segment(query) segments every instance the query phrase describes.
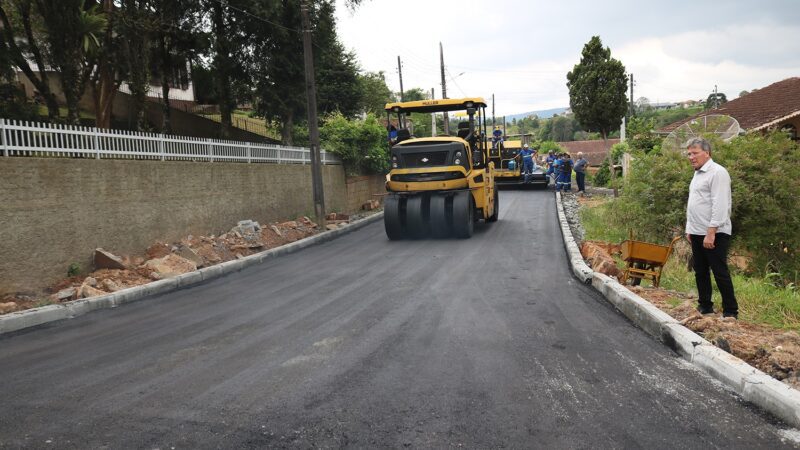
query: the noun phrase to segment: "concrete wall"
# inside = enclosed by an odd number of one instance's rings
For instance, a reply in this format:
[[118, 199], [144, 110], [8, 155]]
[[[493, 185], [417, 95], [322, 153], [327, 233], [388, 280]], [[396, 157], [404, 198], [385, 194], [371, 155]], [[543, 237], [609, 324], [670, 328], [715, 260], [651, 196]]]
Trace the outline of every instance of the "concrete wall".
[[346, 209], [351, 212], [360, 210], [362, 205], [369, 200], [375, 199], [383, 203], [383, 197], [381, 194], [386, 194], [385, 183], [385, 175], [368, 175], [370, 176], [348, 177], [346, 181], [347, 197], [347, 202]]
[[[66, 159], [60, 158], [0, 158], [0, 178], [3, 182], [0, 191], [0, 293], [35, 291], [65, 277], [70, 263], [77, 262], [84, 268], [90, 268], [93, 248], [100, 247], [122, 255], [137, 255], [155, 241], [173, 242], [189, 234], [209, 234], [231, 229], [239, 220], [252, 219], [262, 223], [313, 214], [310, 166], [294, 165]], [[327, 210], [344, 212], [348, 204], [344, 171], [341, 166], [323, 166]]]

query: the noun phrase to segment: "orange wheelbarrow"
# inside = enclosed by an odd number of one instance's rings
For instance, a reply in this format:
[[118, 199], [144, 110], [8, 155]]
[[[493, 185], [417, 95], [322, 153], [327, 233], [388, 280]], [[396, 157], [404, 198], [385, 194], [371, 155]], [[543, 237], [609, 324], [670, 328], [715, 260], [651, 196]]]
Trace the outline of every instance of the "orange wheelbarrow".
[[673, 250], [674, 244], [682, 238], [679, 236], [674, 238], [668, 246], [639, 241], [633, 239], [633, 233], [631, 230], [629, 239], [621, 242], [621, 256], [627, 265], [623, 273], [621, 282], [624, 284], [631, 278], [633, 285], [639, 285], [642, 279], [650, 279], [655, 287], [659, 287], [663, 267], [666, 263]]

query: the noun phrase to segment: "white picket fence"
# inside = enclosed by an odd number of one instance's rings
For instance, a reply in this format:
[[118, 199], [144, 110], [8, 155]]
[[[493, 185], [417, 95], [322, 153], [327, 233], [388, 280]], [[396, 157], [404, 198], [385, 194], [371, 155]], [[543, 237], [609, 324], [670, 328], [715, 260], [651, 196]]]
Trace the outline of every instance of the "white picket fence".
[[[5, 158], [17, 156], [152, 160], [296, 164], [307, 164], [311, 162], [309, 148], [226, 140], [211, 139], [105, 129], [11, 120], [0, 118], [0, 151]], [[342, 164], [336, 156], [321, 150], [321, 160], [323, 164]]]

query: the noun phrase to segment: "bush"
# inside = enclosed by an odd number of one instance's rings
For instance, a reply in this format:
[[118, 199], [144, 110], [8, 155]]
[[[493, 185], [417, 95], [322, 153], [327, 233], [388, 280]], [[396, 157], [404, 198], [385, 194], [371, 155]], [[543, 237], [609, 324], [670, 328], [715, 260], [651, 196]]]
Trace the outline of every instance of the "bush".
[[729, 143], [719, 146], [713, 154], [715, 160], [727, 168], [732, 178], [733, 208], [732, 218], [735, 236], [740, 245], [754, 257], [753, 261], [759, 269], [782, 274], [784, 278], [793, 280], [800, 269], [798, 249], [800, 245], [800, 157], [798, 145], [781, 132], [775, 132], [768, 135], [750, 134], [733, 140]]
[[0, 117], [7, 119], [26, 120], [39, 120], [38, 109], [37, 105], [27, 99], [24, 92], [16, 86], [9, 84], [0, 84]]
[[602, 163], [600, 167], [593, 177], [592, 180], [592, 185], [598, 187], [607, 187], [609, 184], [611, 175], [610, 171], [610, 167], [608, 158], [605, 158]]
[[559, 145], [554, 141], [543, 141], [537, 144], [534, 144], [534, 148], [538, 145], [540, 155], [545, 155], [551, 150], [557, 153], [566, 151]]
[[369, 114], [364, 120], [350, 120], [337, 112], [326, 117], [320, 130], [321, 144], [324, 149], [338, 156], [343, 162], [347, 174], [354, 175], [373, 173], [384, 173], [388, 168], [388, 144], [386, 131], [373, 114]]
[[[783, 280], [794, 280], [799, 269], [798, 250], [800, 243], [800, 170], [800, 156], [797, 145], [782, 133], [777, 132], [767, 135], [755, 133], [739, 137], [727, 143], [714, 142], [712, 157], [727, 169], [732, 178], [734, 247], [752, 255], [755, 269], [780, 273]], [[677, 152], [637, 154], [632, 163], [630, 176], [626, 179], [622, 196], [614, 202], [612, 218], [617, 225], [632, 228], [640, 239], [664, 242], [673, 236], [684, 233], [686, 204], [688, 199], [688, 189], [693, 173], [687, 157]]]

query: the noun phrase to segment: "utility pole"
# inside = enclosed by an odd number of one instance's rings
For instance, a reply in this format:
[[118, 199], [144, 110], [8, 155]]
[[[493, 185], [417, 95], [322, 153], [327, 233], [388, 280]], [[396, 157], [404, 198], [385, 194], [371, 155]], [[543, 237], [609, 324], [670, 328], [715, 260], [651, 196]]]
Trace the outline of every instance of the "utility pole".
[[717, 86], [715, 83], [714, 92], [714, 101], [713, 99], [714, 105], [714, 109], [718, 108], [718, 95]]
[[301, 10], [303, 30], [304, 57], [307, 100], [309, 135], [310, 139], [310, 148], [313, 198], [316, 220], [323, 232], [326, 228], [325, 217], [324, 195], [322, 178], [320, 148], [320, 140], [318, 127], [316, 93], [312, 46], [311, 26], [308, 16], [308, 5], [307, 0], [303, 0], [301, 4]]
[[398, 62], [398, 71], [399, 75], [400, 91], [400, 97], [402, 103], [404, 100], [404, 94], [403, 83], [402, 70], [401, 59], [399, 54], [397, 58]]
[[[443, 48], [441, 42], [439, 43], [440, 51], [440, 66], [441, 74], [442, 96], [443, 99], [447, 99], [446, 87], [445, 70], [443, 55]], [[447, 111], [443, 112], [444, 126], [444, 131], [445, 135], [450, 135], [449, 124], [449, 117]]]
[[630, 106], [631, 111], [630, 114], [632, 118], [635, 114], [634, 97], [634, 77], [632, 73], [630, 75], [630, 96], [631, 108]]
[[[436, 119], [436, 115], [435, 113], [431, 113], [432, 128], [432, 132], [431, 136], [436, 138], [437, 134]], [[431, 100], [435, 99], [435, 93], [434, 88], [431, 88]]]
[[496, 127], [495, 110], [495, 94], [492, 94], [492, 130], [493, 132], [495, 125]]

